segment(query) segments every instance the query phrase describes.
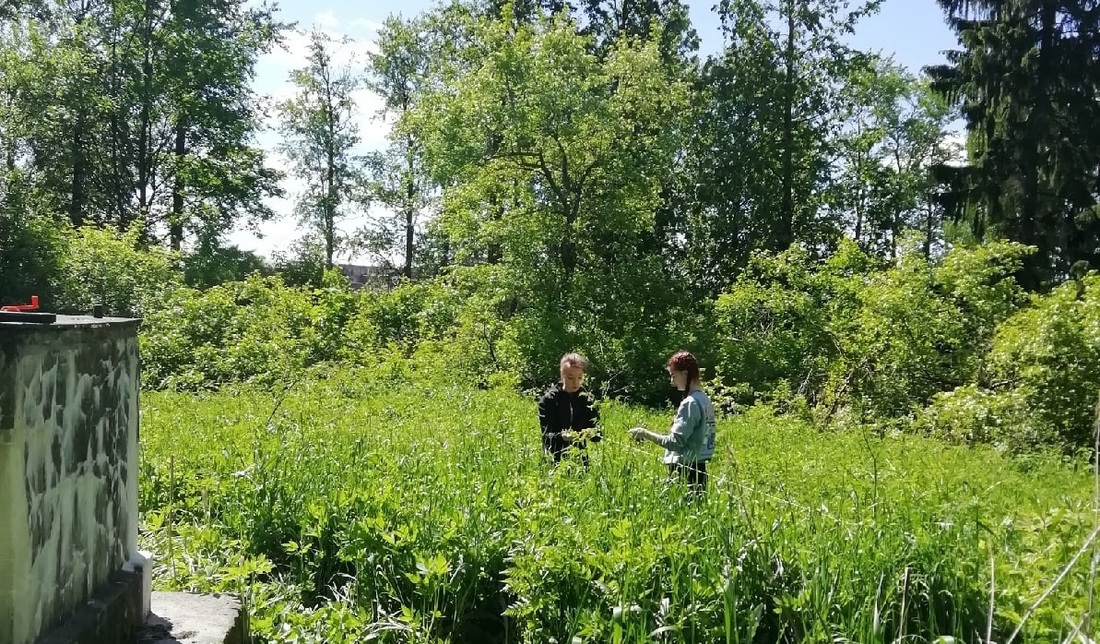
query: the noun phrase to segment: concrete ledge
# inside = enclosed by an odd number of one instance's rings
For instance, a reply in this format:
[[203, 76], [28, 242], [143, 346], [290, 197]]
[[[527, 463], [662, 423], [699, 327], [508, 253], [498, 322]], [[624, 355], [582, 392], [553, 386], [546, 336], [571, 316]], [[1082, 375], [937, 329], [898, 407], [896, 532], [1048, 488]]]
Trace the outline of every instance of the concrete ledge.
[[228, 595], [202, 595], [179, 592], [167, 592], [153, 591], [151, 598], [151, 612], [137, 637], [137, 644], [245, 644], [248, 640], [247, 617], [236, 598]]
[[132, 641], [142, 622], [142, 575], [137, 572], [116, 571], [112, 573], [107, 583], [86, 603], [69, 616], [61, 625], [38, 640], [36, 644], [115, 644]]

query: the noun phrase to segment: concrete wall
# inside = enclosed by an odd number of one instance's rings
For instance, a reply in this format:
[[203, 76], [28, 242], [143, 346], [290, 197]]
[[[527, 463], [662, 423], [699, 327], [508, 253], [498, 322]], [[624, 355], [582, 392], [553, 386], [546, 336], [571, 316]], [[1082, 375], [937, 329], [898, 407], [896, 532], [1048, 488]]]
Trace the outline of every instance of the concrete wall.
[[138, 504], [138, 373], [137, 321], [60, 316], [54, 325], [0, 323], [0, 644], [30, 644], [91, 597], [137, 550]]

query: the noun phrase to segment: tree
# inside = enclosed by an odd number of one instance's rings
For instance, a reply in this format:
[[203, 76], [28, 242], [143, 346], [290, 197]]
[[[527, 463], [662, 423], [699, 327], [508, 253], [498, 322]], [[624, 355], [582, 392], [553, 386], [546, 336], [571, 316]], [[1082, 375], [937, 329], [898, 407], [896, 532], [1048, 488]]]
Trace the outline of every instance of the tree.
[[1041, 288], [1066, 277], [1073, 262], [1099, 260], [1100, 219], [1096, 215], [1098, 183], [1096, 168], [1100, 166], [1100, 136], [1094, 126], [1100, 113], [1097, 91], [1097, 48], [1100, 43], [1100, 13], [1092, 3], [1075, 0], [984, 0], [969, 2], [939, 0], [963, 48], [949, 53], [947, 64], [929, 68], [937, 90], [961, 107], [968, 131], [969, 165], [959, 169], [941, 168], [941, 175], [953, 185], [945, 200], [956, 218], [965, 219], [978, 239], [1003, 237], [1037, 247], [1037, 252], [1027, 258], [1019, 279], [1029, 288]]
[[884, 144], [897, 187], [895, 194], [905, 198], [893, 200], [895, 224], [891, 240], [892, 250], [896, 253], [901, 222], [923, 233], [923, 254], [932, 259], [934, 248], [939, 244], [941, 254], [945, 252], [944, 213], [940, 199], [942, 187], [935, 173], [935, 168], [957, 163], [962, 153], [959, 144], [954, 141], [950, 126], [957, 116], [957, 111], [932, 90], [927, 78], [920, 78], [907, 96], [884, 115], [886, 139]]
[[[583, 254], [605, 250], [591, 246], [593, 235], [614, 232], [628, 236], [647, 226], [660, 178], [660, 169], [670, 163], [679, 131], [675, 115], [685, 98], [685, 88], [660, 68], [652, 42], [639, 49], [623, 45], [604, 63], [584, 49], [585, 39], [570, 31], [571, 22], [559, 18], [512, 30], [502, 21], [482, 21], [482, 37], [492, 42], [498, 56], [476, 72], [454, 79], [455, 85], [432, 92], [410, 117], [411, 126], [423, 135], [434, 170], [448, 186], [449, 214], [452, 230], [463, 244], [476, 245], [481, 234], [471, 228], [472, 235], [457, 230], [484, 215], [493, 201], [504, 201], [511, 216], [500, 220], [499, 230], [483, 231], [504, 241], [510, 261], [523, 262], [541, 276], [553, 274], [556, 285], [568, 293]], [[482, 134], [486, 129], [499, 143], [493, 152], [484, 151]]]
[[101, 15], [92, 11], [91, 3], [81, 2], [73, 5], [70, 13], [63, 13], [42, 24], [30, 19], [10, 24], [5, 38], [11, 57], [5, 65], [3, 84], [11, 102], [6, 115], [8, 169], [20, 167], [33, 195], [30, 200], [47, 212], [63, 214], [74, 227], [87, 222], [103, 225], [110, 202], [107, 149], [103, 142], [107, 140], [108, 109], [102, 93], [102, 80], [107, 61], [102, 50], [97, 22]]
[[308, 35], [310, 40], [306, 67], [291, 72], [291, 80], [298, 91], [294, 97], [279, 103], [280, 129], [285, 141], [279, 148], [289, 159], [294, 175], [305, 183], [305, 188], [298, 200], [296, 211], [303, 224], [323, 240], [325, 270], [333, 268], [333, 257], [343, 243], [343, 236], [338, 226], [361, 178], [361, 170], [352, 152], [359, 141], [358, 128], [354, 120], [355, 106], [353, 92], [360, 86], [360, 80], [351, 70], [350, 65], [338, 66], [333, 63], [334, 48], [338, 43], [322, 32], [315, 30]]
[[281, 26], [266, 5], [247, 7], [243, 0], [120, 0], [108, 4], [83, 0], [39, 9], [5, 26], [5, 49], [16, 57], [5, 60], [2, 84], [10, 101], [1, 117], [7, 167], [24, 169], [36, 202], [44, 209], [65, 214], [72, 226], [91, 224], [129, 230], [135, 222], [142, 227], [141, 242], [165, 239], [178, 250], [188, 235], [205, 237], [201, 247], [223, 235], [238, 222], [270, 218], [262, 197], [278, 193], [277, 173], [265, 166], [263, 154], [249, 141], [257, 128], [256, 101], [250, 88], [255, 60], [277, 40]]
[[688, 7], [680, 0], [640, 0], [621, 2], [610, 0], [579, 0], [577, 12], [582, 18], [581, 34], [591, 36], [596, 51], [605, 54], [611, 51], [616, 43], [624, 39], [648, 39], [652, 36], [656, 38], [663, 60], [675, 68], [686, 69], [699, 45], [699, 38], [691, 24]]
[[876, 8], [877, 2], [866, 3], [848, 13], [834, 0], [784, 0], [777, 5], [755, 0], [726, 0], [718, 5], [725, 41], [724, 51], [704, 62], [694, 97], [692, 137], [685, 157], [685, 178], [678, 190], [685, 211], [674, 217], [673, 226], [681, 235], [680, 253], [685, 259], [685, 278], [714, 296], [730, 286], [755, 249], [782, 251], [793, 243], [803, 243], [818, 254], [828, 251], [842, 231], [837, 209], [832, 207], [840, 118], [844, 98], [841, 92], [851, 71], [865, 64], [866, 56], [848, 49], [841, 41], [860, 17]]
[[892, 258], [896, 256], [901, 234], [908, 229], [922, 230], [925, 239], [924, 252], [928, 256], [940, 232], [938, 209], [935, 203], [932, 165], [949, 162], [952, 151], [947, 143], [948, 127], [954, 112], [929, 90], [926, 82], [921, 82], [891, 60], [875, 56], [867, 59], [867, 65], [854, 67], [846, 80], [844, 91], [843, 131], [838, 141], [840, 168], [833, 205], [844, 214], [847, 229], [862, 249]]
[[540, 352], [558, 351], [554, 343], [595, 333], [602, 328], [606, 337], [623, 337], [622, 328], [652, 324], [656, 313], [642, 314], [649, 307], [662, 310], [660, 257], [641, 250], [654, 229], [654, 214], [660, 202], [662, 182], [672, 169], [681, 141], [687, 86], [665, 66], [656, 41], [618, 43], [605, 59], [593, 54], [590, 39], [578, 34], [574, 23], [561, 15], [518, 26], [506, 15], [500, 21], [480, 17], [473, 26], [478, 52], [488, 52], [479, 68], [448, 67], [406, 120], [422, 139], [433, 178], [443, 187], [443, 222], [458, 262], [497, 262], [514, 302], [512, 316], [524, 310], [525, 332], [559, 340], [541, 343]]
[[172, 153], [165, 165], [171, 180], [171, 203], [165, 215], [171, 249], [179, 251], [188, 228], [201, 238], [200, 248], [217, 248], [215, 241], [241, 218], [251, 222], [269, 220], [274, 214], [264, 203], [264, 197], [281, 194], [277, 172], [265, 166], [264, 154], [248, 141], [259, 126], [258, 107], [251, 85], [257, 54], [270, 50], [283, 26], [274, 22], [272, 9], [266, 5], [245, 9], [239, 0], [173, 0], [164, 29], [163, 79], [158, 88], [170, 96], [164, 118]]
[[294, 241], [289, 249], [273, 253], [272, 264], [276, 272], [287, 285], [296, 286], [320, 287], [326, 271], [324, 263], [325, 243], [315, 232], [308, 231], [305, 235]]
[[[366, 233], [370, 249], [385, 260], [399, 252], [403, 258], [401, 272], [407, 278], [413, 278], [418, 230], [425, 209], [430, 202], [431, 188], [423, 162], [423, 150], [414, 133], [405, 128], [396, 127], [389, 134], [390, 145], [387, 151], [370, 155], [368, 163], [369, 184], [368, 194], [373, 200], [396, 213], [396, 217], [382, 216]], [[377, 37], [377, 52], [370, 54], [368, 87], [383, 98], [383, 106], [378, 116], [383, 119], [391, 118], [398, 123], [413, 110], [428, 78], [431, 59], [423, 20], [404, 21], [392, 16], [386, 20]]]
[[853, 33], [855, 24], [864, 16], [877, 10], [882, 0], [868, 0], [853, 11], [846, 11], [849, 3], [835, 0], [781, 0], [777, 12], [785, 27], [778, 50], [782, 61], [782, 81], [779, 86], [780, 126], [780, 165], [781, 205], [773, 226], [769, 248], [780, 252], [797, 240], [817, 246], [834, 233], [835, 222], [817, 222], [814, 190], [828, 173], [828, 151], [823, 149], [831, 139], [830, 116], [836, 103], [837, 80], [845, 77], [851, 66], [863, 64], [864, 55], [852, 51], [841, 42], [842, 37]]

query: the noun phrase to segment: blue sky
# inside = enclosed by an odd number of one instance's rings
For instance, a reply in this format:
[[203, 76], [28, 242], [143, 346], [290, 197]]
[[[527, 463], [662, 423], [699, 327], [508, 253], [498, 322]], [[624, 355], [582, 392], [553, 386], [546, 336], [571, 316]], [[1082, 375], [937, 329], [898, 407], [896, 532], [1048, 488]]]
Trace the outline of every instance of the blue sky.
[[[885, 0], [879, 13], [863, 20], [849, 41], [852, 46], [893, 56], [897, 62], [916, 72], [923, 66], [943, 62], [942, 51], [956, 47], [956, 40], [944, 21], [944, 15], [935, 0]], [[296, 23], [301, 30], [317, 27], [336, 36], [348, 36], [353, 42], [338, 53], [337, 60], [361, 70], [371, 50], [378, 26], [390, 14], [415, 15], [435, 4], [428, 0], [385, 1], [381, 0], [285, 0], [278, 3], [281, 20]], [[276, 250], [285, 250], [301, 234], [291, 213], [295, 197], [302, 187], [301, 182], [288, 178], [284, 182], [288, 198], [269, 201], [281, 219], [263, 225], [261, 239], [244, 230], [231, 234], [230, 242], [267, 256]], [[290, 33], [283, 48], [260, 58], [254, 88], [262, 94], [278, 99], [290, 96], [293, 90], [287, 81], [289, 71], [302, 66], [306, 43], [304, 36]], [[376, 117], [379, 101], [364, 89], [356, 95], [362, 151], [384, 147], [389, 125]], [[703, 55], [718, 51], [722, 44], [717, 15], [711, 10], [715, 0], [687, 0], [693, 23], [701, 38]], [[260, 145], [274, 153], [279, 138], [273, 130], [259, 136]], [[342, 228], [349, 232], [367, 221], [364, 215], [343, 221]], [[345, 257], [339, 259], [360, 262], [366, 258]], [[285, 160], [274, 154], [276, 164]]]

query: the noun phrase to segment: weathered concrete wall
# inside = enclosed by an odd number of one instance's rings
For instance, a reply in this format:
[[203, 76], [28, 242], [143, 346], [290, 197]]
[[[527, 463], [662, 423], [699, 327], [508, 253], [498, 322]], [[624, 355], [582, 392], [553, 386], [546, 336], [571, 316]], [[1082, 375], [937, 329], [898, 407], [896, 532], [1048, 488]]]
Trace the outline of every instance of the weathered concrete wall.
[[138, 373], [137, 321], [60, 316], [54, 325], [0, 324], [0, 518], [0, 644], [29, 644], [94, 595], [137, 549], [138, 503]]

